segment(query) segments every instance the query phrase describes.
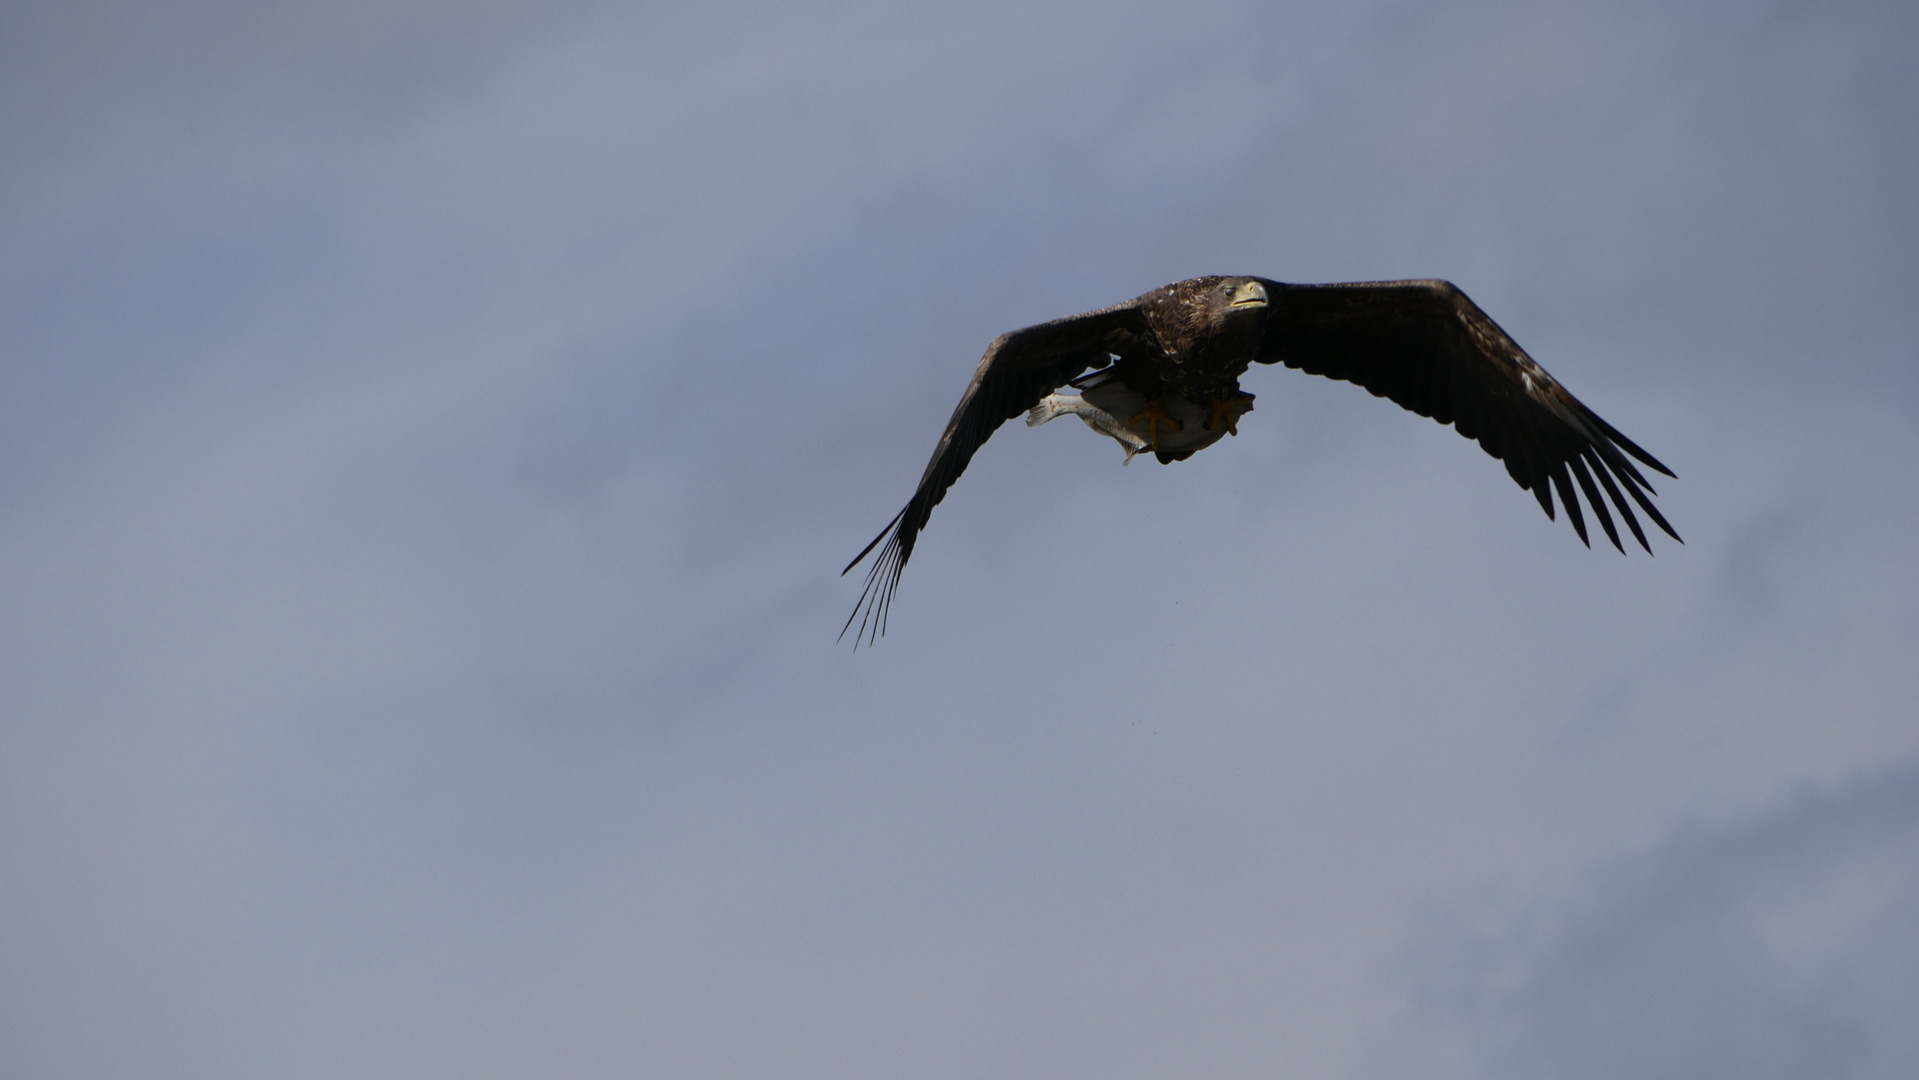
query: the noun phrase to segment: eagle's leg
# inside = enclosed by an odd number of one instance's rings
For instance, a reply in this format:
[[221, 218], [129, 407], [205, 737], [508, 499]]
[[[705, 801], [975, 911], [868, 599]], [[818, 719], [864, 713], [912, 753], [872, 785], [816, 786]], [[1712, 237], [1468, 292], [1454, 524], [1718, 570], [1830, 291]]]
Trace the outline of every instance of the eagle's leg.
[[1171, 432], [1179, 432], [1184, 426], [1168, 412], [1159, 398], [1148, 399], [1147, 407], [1128, 420], [1129, 425], [1136, 424], [1143, 420], [1147, 422], [1150, 447], [1157, 452], [1159, 448], [1159, 433], [1161, 424], [1168, 425]]
[[1231, 396], [1223, 398], [1217, 397], [1210, 399], [1210, 414], [1204, 429], [1211, 431], [1217, 430], [1223, 422], [1229, 435], [1237, 437], [1236, 420], [1245, 410], [1239, 410], [1234, 407], [1241, 402], [1251, 401], [1255, 395], [1236, 390]]

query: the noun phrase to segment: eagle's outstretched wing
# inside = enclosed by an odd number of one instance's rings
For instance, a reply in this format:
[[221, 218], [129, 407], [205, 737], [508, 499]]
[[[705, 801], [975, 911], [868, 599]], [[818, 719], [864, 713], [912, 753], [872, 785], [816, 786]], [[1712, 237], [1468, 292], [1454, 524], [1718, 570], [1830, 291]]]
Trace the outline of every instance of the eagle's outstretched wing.
[[859, 600], [842, 633], [860, 618], [859, 636], [871, 639], [884, 633], [889, 604], [901, 573], [932, 510], [964, 470], [977, 450], [1002, 423], [1031, 409], [1047, 395], [1091, 368], [1104, 367], [1112, 354], [1131, 347], [1131, 342], [1152, 333], [1135, 300], [1004, 334], [990, 344], [937, 445], [915, 493], [899, 515], [841, 571], [848, 572], [884, 541]]
[[1642, 547], [1651, 550], [1625, 494], [1675, 541], [1680, 538], [1647, 497], [1654, 490], [1626, 455], [1670, 477], [1671, 471], [1591, 411], [1556, 382], [1458, 288], [1443, 280], [1297, 285], [1263, 280], [1272, 310], [1257, 360], [1353, 382], [1414, 412], [1450, 424], [1505, 464], [1514, 481], [1534, 494], [1549, 518], [1555, 517], [1551, 489], [1556, 487], [1575, 531], [1590, 546], [1581, 509], [1572, 487], [1575, 479], [1615, 547], [1624, 550], [1597, 480]]

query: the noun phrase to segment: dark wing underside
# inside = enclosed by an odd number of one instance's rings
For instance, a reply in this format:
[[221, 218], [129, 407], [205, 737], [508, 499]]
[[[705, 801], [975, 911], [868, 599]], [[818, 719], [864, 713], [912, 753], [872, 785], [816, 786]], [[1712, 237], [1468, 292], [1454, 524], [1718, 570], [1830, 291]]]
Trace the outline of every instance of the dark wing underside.
[[857, 637], [871, 640], [884, 632], [890, 602], [902, 571], [931, 512], [967, 466], [976, 451], [1000, 425], [1032, 408], [1043, 398], [1090, 368], [1104, 367], [1118, 342], [1113, 335], [1150, 334], [1146, 321], [1133, 301], [1031, 327], [1001, 336], [988, 347], [971, 382], [953, 414], [911, 499], [896, 518], [841, 572], [846, 573], [880, 546], [861, 596], [841, 635], [859, 618]]
[[1555, 487], [1578, 536], [1590, 545], [1574, 482], [1585, 496], [1613, 545], [1624, 551], [1601, 487], [1642, 547], [1651, 550], [1632, 508], [1633, 502], [1675, 541], [1680, 538], [1647, 497], [1654, 490], [1629, 458], [1670, 477], [1671, 471], [1600, 418], [1557, 383], [1459, 289], [1443, 280], [1296, 286], [1264, 280], [1272, 310], [1258, 360], [1358, 384], [1414, 412], [1451, 425], [1505, 464], [1514, 481], [1533, 493], [1550, 519], [1555, 515], [1552, 491]]

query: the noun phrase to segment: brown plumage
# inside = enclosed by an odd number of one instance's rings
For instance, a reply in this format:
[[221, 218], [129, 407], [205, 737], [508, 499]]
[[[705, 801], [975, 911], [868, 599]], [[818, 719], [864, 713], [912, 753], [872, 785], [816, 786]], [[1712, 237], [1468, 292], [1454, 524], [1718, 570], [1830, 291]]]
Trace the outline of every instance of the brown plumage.
[[[1477, 440], [1553, 518], [1555, 489], [1580, 540], [1590, 545], [1575, 483], [1614, 546], [1624, 552], [1607, 498], [1642, 547], [1651, 551], [1632, 504], [1677, 541], [1679, 537], [1647, 497], [1653, 489], [1631, 459], [1670, 477], [1672, 472], [1575, 399], [1454, 285], [1440, 280], [1297, 285], [1249, 277], [1202, 277], [1174, 283], [1124, 303], [1005, 334], [991, 343], [951, 418], [911, 500], [842, 573], [881, 548], [843, 633], [860, 619], [856, 640], [883, 635], [892, 596], [921, 528], [982, 443], [1005, 421], [1032, 409], [1032, 424], [1070, 410], [1134, 452], [1150, 448], [1162, 463], [1182, 459], [1217, 440], [1251, 404], [1237, 380], [1255, 360], [1352, 382]], [[1084, 391], [1079, 398], [1052, 393], [1069, 385]], [[1148, 405], [1135, 416], [1122, 416], [1142, 401]]]

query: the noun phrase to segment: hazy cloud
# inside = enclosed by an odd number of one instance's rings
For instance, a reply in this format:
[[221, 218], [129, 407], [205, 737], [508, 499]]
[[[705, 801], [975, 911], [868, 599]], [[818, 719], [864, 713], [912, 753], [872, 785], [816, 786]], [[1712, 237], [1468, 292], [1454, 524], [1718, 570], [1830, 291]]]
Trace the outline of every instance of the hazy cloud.
[[[1412, 1071], [1894, 1076], [1911, 1071], [1912, 842], [1919, 453], [1914, 18], [1904, 5], [1563, 6], [1496, 3], [1363, 5], [730, 5], [700, 9], [409, 5], [273, 13], [224, 5], [14, 7], [0, 19], [0, 843], [0, 1058], [20, 1075], [1398, 1075]], [[1005, 429], [940, 508], [904, 581], [891, 638], [855, 658], [832, 640], [858, 588], [833, 575], [904, 499], [982, 346], [997, 333], [1203, 272], [1308, 279], [1452, 277], [1590, 405], [1677, 469], [1661, 503], [1687, 540], [1648, 557], [1585, 549], [1458, 435], [1341, 385], [1263, 370], [1240, 437], [1176, 467], [1134, 463], [1072, 425]]]
[[[1720, 827], [1688, 829], [1654, 851], [1596, 872], [1577, 898], [1504, 927], [1499, 939], [1465, 939], [1449, 961], [1431, 957], [1423, 1005], [1429, 1016], [1453, 1012], [1472, 1045], [1457, 1075], [1552, 1077], [1890, 1077], [1904, 1074], [1916, 1053], [1905, 1014], [1919, 989], [1919, 929], [1911, 916], [1919, 902], [1919, 773], [1909, 767], [1798, 797], [1751, 820]], [[1428, 1060], [1407, 1073], [1431, 1077], [1436, 1063]]]

